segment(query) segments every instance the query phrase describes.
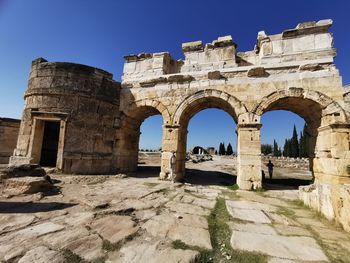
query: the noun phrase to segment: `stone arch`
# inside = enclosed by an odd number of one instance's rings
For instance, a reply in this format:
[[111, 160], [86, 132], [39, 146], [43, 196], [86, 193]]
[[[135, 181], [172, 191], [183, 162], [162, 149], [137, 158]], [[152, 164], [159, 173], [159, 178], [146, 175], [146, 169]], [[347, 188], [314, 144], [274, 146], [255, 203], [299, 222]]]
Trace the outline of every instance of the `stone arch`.
[[170, 116], [168, 111], [166, 107], [160, 102], [156, 100], [152, 99], [136, 100], [129, 104], [120, 117], [120, 130], [118, 134], [117, 144], [116, 148], [119, 151], [115, 153], [116, 157], [116, 165], [120, 171], [125, 172], [133, 172], [137, 170], [138, 164], [138, 155], [140, 135], [140, 128], [143, 121], [147, 118], [151, 116], [161, 114], [163, 119], [163, 124], [165, 125], [170, 122]]
[[328, 116], [334, 119], [334, 121], [345, 122], [347, 121], [347, 117], [342, 107], [330, 97], [320, 92], [301, 88], [287, 88], [287, 89], [276, 91], [271, 93], [263, 98], [254, 108], [252, 112], [259, 116], [266, 112], [274, 110], [288, 110], [293, 112], [305, 119], [305, 121], [314, 126], [320, 126], [322, 116]]
[[335, 124], [344, 123], [348, 123], [348, 118], [346, 112], [338, 103], [328, 96], [320, 92], [301, 88], [287, 88], [287, 89], [275, 91], [266, 96], [254, 107], [253, 111], [256, 115], [260, 116], [269, 111], [278, 110], [285, 110], [290, 111], [298, 115], [304, 119], [307, 125], [307, 132], [309, 136], [309, 149], [310, 171], [312, 171], [314, 178], [317, 177], [324, 176], [324, 169], [323, 165], [324, 161], [323, 157], [326, 156], [326, 161], [331, 160], [332, 156], [331, 149], [333, 147], [330, 140], [329, 134], [334, 132], [330, 127]]
[[205, 89], [197, 92], [187, 97], [177, 108], [173, 116], [173, 125], [181, 125], [185, 119], [188, 120], [197, 113], [201, 110], [209, 108], [219, 108], [225, 111], [230, 114], [237, 123], [239, 115], [247, 112], [247, 110], [243, 103], [235, 97], [225, 92], [219, 90], [211, 89]]
[[151, 99], [145, 99], [141, 100], [138, 100], [131, 103], [124, 112], [125, 115], [132, 118], [133, 119], [138, 120], [142, 122], [145, 118], [152, 116], [152, 115], [161, 114], [163, 118], [163, 122], [165, 125], [170, 123], [170, 115], [168, 110], [162, 103], [157, 100]]

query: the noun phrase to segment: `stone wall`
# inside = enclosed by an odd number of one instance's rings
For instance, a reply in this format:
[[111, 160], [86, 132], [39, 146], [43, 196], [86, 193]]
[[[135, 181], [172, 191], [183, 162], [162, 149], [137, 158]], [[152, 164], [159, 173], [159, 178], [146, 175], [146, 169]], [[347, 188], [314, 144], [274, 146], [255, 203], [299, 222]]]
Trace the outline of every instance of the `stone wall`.
[[294, 158], [284, 157], [262, 156], [262, 160], [263, 164], [267, 164], [269, 160], [271, 160], [275, 167], [288, 168], [295, 168], [303, 170], [308, 170], [310, 169], [309, 164], [309, 159], [307, 158]]
[[41, 151], [43, 142], [44, 122], [58, 122], [60, 126], [57, 160], [56, 167], [67, 173], [92, 174], [101, 174], [115, 171], [114, 157], [115, 137], [115, 120], [119, 113], [119, 84], [112, 79], [112, 74], [102, 70], [87, 66], [70, 63], [54, 63], [41, 59], [36, 59], [32, 64], [27, 90], [25, 94], [25, 103], [17, 147], [11, 160], [11, 164], [22, 163], [40, 163], [42, 159]]
[[299, 198], [308, 206], [321, 213], [330, 220], [334, 220], [341, 225], [346, 231], [350, 232], [350, 185], [329, 184], [321, 183], [323, 184], [317, 183], [307, 186], [301, 186], [299, 189]]
[[4, 118], [0, 118], [0, 164], [8, 164], [10, 156], [12, 156], [13, 152], [16, 147], [17, 139], [19, 131], [20, 124], [20, 120], [16, 119]]

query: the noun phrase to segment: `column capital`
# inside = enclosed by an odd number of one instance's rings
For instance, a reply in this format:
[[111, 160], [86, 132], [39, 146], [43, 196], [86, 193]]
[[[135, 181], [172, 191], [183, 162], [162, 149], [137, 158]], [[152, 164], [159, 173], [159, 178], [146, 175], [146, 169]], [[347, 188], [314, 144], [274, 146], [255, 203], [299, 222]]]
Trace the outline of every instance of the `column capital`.
[[338, 130], [338, 131], [340, 130], [346, 132], [350, 130], [350, 123], [331, 123], [333, 124], [329, 124], [324, 126], [319, 127], [318, 130], [319, 132], [329, 130]]
[[177, 129], [181, 127], [181, 126], [177, 124], [177, 125], [168, 124], [164, 124], [163, 127], [163, 128], [168, 129]]
[[262, 126], [262, 124], [258, 123], [241, 123], [237, 124], [237, 129], [255, 129], [260, 130]]

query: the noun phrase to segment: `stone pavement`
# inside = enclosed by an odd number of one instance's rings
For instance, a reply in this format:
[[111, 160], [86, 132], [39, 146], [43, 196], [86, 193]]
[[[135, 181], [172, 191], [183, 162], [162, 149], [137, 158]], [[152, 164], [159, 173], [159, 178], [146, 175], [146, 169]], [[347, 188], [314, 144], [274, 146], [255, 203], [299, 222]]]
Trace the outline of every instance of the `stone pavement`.
[[[36, 194], [0, 199], [0, 262], [107, 262], [207, 262], [350, 262], [350, 235], [301, 205], [296, 200], [297, 192], [293, 190], [258, 192], [233, 191], [225, 187], [182, 184], [160, 181], [155, 178], [122, 178], [114, 176], [76, 176], [52, 175], [56, 179], [60, 181], [61, 194], [37, 198]], [[224, 205], [221, 211], [218, 207], [219, 203]], [[228, 228], [228, 232], [221, 231]]]

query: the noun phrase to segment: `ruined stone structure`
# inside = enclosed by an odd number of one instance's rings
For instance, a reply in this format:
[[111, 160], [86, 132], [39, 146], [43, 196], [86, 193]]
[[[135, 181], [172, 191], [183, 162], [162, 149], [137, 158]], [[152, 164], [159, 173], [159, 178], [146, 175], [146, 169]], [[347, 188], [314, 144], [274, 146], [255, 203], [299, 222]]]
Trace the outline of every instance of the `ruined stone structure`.
[[0, 164], [8, 164], [10, 156], [13, 154], [13, 150], [14, 150], [16, 146], [19, 129], [20, 124], [20, 120], [7, 118], [0, 118]]
[[17, 147], [10, 163], [48, 163], [67, 173], [110, 173], [118, 171], [131, 172], [137, 169], [139, 135], [142, 121], [152, 115], [161, 114], [164, 121], [160, 179], [169, 179], [170, 170], [169, 161], [172, 152], [176, 152], [176, 181], [185, 177], [186, 136], [189, 119], [200, 111], [209, 108], [219, 108], [229, 113], [237, 124], [237, 183], [241, 189], [255, 189], [261, 187], [260, 117], [266, 112], [274, 110], [287, 110], [296, 113], [306, 121], [310, 144], [310, 164], [316, 184], [343, 185], [350, 183], [350, 128], [349, 115], [350, 101], [349, 88], [343, 89], [341, 77], [333, 61], [336, 54], [329, 29], [332, 24], [331, 19], [298, 24], [296, 28], [274, 35], [266, 35], [263, 31], [259, 32], [254, 51], [236, 52], [237, 46], [230, 36], [221, 37], [206, 45], [199, 41], [182, 44], [185, 60], [174, 60], [168, 52], [150, 54], [146, 53], [126, 56], [122, 84], [112, 80], [112, 75], [96, 68], [68, 63], [53, 63], [39, 58], [33, 62], [25, 98], [25, 104]]

